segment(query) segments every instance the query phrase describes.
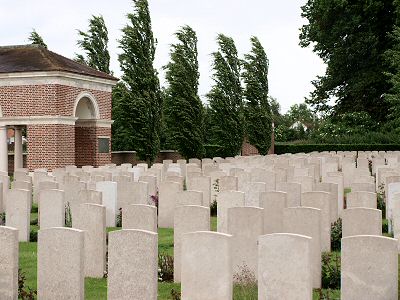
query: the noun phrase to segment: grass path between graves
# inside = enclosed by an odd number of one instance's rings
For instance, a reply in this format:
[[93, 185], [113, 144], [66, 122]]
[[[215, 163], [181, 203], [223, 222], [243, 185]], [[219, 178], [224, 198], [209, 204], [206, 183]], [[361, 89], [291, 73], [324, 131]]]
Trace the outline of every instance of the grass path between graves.
[[[37, 288], [37, 242], [21, 242], [19, 252], [19, 265], [26, 279], [25, 282], [25, 287], [36, 290]], [[85, 299], [96, 300], [107, 299], [107, 283], [106, 279], [85, 278]], [[173, 255], [173, 229], [159, 228], [158, 232], [159, 236], [159, 253]], [[257, 300], [257, 287], [252, 286], [248, 287], [234, 286], [233, 299], [236, 300]], [[158, 285], [158, 300], [172, 300], [171, 291], [174, 290], [180, 293], [180, 284], [161, 282]], [[211, 217], [211, 229], [216, 232], [217, 222], [216, 217]], [[330, 295], [330, 299], [339, 299], [340, 291], [333, 291]], [[109, 232], [122, 229], [120, 228], [107, 228], [107, 232]], [[37, 219], [37, 213], [33, 213], [31, 216], [31, 220]], [[318, 300], [319, 296], [317, 292], [314, 292], [313, 299]], [[31, 225], [32, 229], [38, 230], [36, 225]]]

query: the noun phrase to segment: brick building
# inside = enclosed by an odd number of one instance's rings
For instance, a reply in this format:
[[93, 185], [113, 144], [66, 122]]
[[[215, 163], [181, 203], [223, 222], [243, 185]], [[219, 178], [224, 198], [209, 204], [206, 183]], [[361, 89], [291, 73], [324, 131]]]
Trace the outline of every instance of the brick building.
[[38, 168], [46, 168], [50, 170], [68, 165], [74, 165], [78, 166], [89, 165], [97, 166], [111, 162], [111, 113], [112, 87], [116, 84], [117, 78], [83, 65], [36, 45], [12, 46], [0, 47], [0, 171], [7, 171], [7, 129], [14, 128], [15, 152], [14, 164], [16, 169], [22, 167], [22, 128], [26, 126], [27, 140], [27, 167], [31, 170]]

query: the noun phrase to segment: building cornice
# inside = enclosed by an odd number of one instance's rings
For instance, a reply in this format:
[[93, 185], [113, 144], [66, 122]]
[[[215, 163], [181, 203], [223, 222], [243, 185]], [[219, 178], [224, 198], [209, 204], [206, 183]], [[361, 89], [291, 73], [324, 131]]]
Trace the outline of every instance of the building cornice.
[[0, 73], [0, 87], [9, 86], [39, 85], [44, 85], [55, 84], [88, 89], [110, 92], [112, 91], [112, 87], [116, 85], [117, 82], [112, 80], [85, 75], [76, 74], [62, 71], [51, 71], [49, 72], [26, 72], [4, 73]]
[[113, 121], [111, 120], [103, 120], [99, 119], [95, 120], [85, 120], [79, 119], [75, 117], [59, 116], [27, 116], [23, 117], [0, 117], [0, 127], [9, 126], [16, 126], [20, 125], [24, 126], [29, 125], [66, 125], [84, 127], [94, 127], [111, 128]]

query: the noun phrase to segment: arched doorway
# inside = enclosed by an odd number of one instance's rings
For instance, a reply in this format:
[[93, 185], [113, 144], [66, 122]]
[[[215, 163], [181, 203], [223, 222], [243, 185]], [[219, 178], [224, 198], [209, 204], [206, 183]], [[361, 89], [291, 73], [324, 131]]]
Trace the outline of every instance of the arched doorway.
[[96, 157], [96, 145], [97, 141], [96, 134], [96, 121], [100, 118], [98, 105], [94, 96], [86, 92], [81, 94], [76, 98], [73, 115], [77, 119], [75, 125], [75, 164], [79, 167], [86, 165], [95, 165]]

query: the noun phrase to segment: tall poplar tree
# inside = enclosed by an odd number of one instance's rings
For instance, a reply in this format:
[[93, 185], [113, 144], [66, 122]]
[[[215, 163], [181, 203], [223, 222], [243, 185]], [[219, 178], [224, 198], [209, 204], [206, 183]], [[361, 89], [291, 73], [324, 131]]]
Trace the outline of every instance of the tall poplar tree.
[[235, 44], [232, 38], [219, 33], [217, 40], [219, 48], [217, 52], [212, 53], [213, 59], [213, 68], [214, 72], [213, 76], [214, 84], [210, 92], [207, 96], [209, 100], [209, 108], [211, 128], [210, 139], [213, 145], [217, 147], [216, 154], [225, 157], [239, 155], [244, 137], [244, 127], [243, 106], [242, 91], [240, 79], [240, 62]]
[[167, 135], [168, 143], [172, 145], [186, 158], [200, 158], [204, 155], [203, 118], [203, 106], [198, 94], [199, 77], [198, 64], [197, 37], [195, 32], [190, 26], [184, 26], [175, 34], [179, 42], [172, 45], [170, 55], [171, 61], [165, 66], [166, 72], [166, 79], [168, 83], [164, 105], [164, 114], [167, 131]]
[[39, 45], [47, 49], [48, 48], [46, 43], [44, 41], [42, 37], [37, 33], [35, 29], [33, 29], [33, 30], [30, 34], [28, 39], [31, 43], [32, 44]]
[[268, 72], [269, 62], [264, 49], [257, 37], [252, 36], [251, 39], [252, 49], [250, 53], [245, 55], [245, 59], [243, 62], [243, 66], [244, 70], [242, 74], [245, 85], [244, 93], [245, 101], [246, 134], [250, 143], [256, 147], [260, 154], [266, 155], [271, 145], [272, 121], [271, 109], [268, 96]]
[[81, 49], [86, 53], [86, 57], [81, 54], [77, 54], [75, 60], [85, 64], [100, 71], [110, 74], [110, 55], [108, 49], [108, 31], [102, 16], [93, 16], [89, 21], [89, 27], [88, 32], [84, 32], [80, 30], [78, 30], [79, 35], [81, 39], [77, 43]]
[[155, 51], [155, 41], [152, 30], [150, 14], [147, 0], [134, 0], [135, 7], [134, 12], [127, 15], [129, 23], [122, 29], [123, 35], [120, 41], [120, 47], [122, 52], [119, 56], [120, 65], [123, 72], [122, 79], [127, 87], [127, 91], [124, 97], [118, 103], [123, 107], [125, 118], [123, 126], [123, 131], [129, 131], [131, 137], [127, 141], [133, 149], [137, 151], [139, 159], [144, 160], [151, 165], [160, 150], [160, 136], [162, 105], [162, 97], [157, 72], [153, 66]]

